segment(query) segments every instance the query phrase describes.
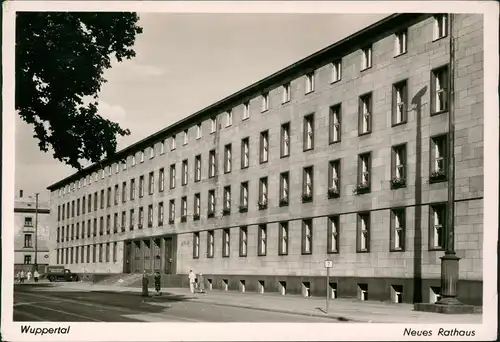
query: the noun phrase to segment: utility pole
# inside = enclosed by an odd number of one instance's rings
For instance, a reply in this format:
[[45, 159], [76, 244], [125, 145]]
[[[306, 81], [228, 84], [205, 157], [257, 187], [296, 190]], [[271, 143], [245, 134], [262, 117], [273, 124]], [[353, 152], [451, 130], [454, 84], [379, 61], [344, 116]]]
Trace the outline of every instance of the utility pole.
[[39, 193], [36, 193], [35, 195], [36, 199], [35, 216], [35, 254], [34, 267], [37, 272], [38, 270], [38, 257], [37, 259], [38, 253], [38, 208], [38, 201]]
[[459, 262], [460, 258], [456, 256], [454, 245], [455, 236], [454, 231], [455, 201], [455, 169], [454, 146], [455, 118], [454, 84], [455, 72], [454, 20], [454, 14], [450, 12], [449, 17], [450, 52], [448, 85], [449, 103], [448, 142], [448, 195], [446, 229], [446, 249], [445, 254], [441, 259], [441, 299], [435, 304], [452, 305], [461, 305], [457, 298], [457, 287], [459, 275]]

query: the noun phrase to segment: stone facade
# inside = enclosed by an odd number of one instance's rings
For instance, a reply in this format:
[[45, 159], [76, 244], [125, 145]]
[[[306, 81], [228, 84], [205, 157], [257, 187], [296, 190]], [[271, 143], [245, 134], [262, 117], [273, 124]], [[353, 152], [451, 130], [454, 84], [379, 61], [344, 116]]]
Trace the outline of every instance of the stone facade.
[[[272, 292], [279, 290], [277, 277], [287, 277], [289, 286], [299, 291], [304, 285], [312, 293], [324, 292], [325, 259], [334, 260], [330, 275], [338, 280], [339, 294], [356, 295], [356, 283], [363, 288], [366, 280], [370, 297], [386, 299], [393, 284], [404, 292], [404, 301], [431, 300], [429, 286], [439, 286], [440, 258], [443, 254], [444, 229], [438, 234], [434, 212], [446, 207], [448, 183], [445, 178], [433, 182], [431, 172], [437, 159], [436, 137], [445, 136], [448, 131], [448, 109], [433, 114], [437, 99], [435, 75], [438, 69], [449, 64], [449, 34], [435, 40], [436, 20], [433, 15], [408, 15], [405, 20], [392, 19], [374, 26], [313, 58], [316, 62], [301, 61], [290, 71], [285, 71], [272, 82], [257, 83], [242, 95], [235, 96], [190, 117], [190, 123], [183, 121], [166, 133], [162, 131], [118, 154], [126, 160], [127, 168], [112, 166], [111, 175], [94, 167], [51, 186], [52, 196], [52, 241], [58, 240], [56, 228], [91, 222], [126, 213], [126, 224], [122, 233], [120, 223], [116, 233], [91, 235], [57, 242], [56, 249], [61, 250], [82, 245], [117, 244], [115, 257], [109, 257], [110, 262], [81, 263], [70, 266], [75, 272], [114, 273], [129, 271], [127, 264], [134, 258], [129, 250], [124, 251], [124, 241], [143, 240], [149, 245], [154, 237], [175, 237], [169, 273], [186, 274], [190, 269], [209, 275], [214, 287], [225, 288], [225, 281], [235, 285], [243, 275], [248, 278], [246, 289], [258, 288], [260, 278]], [[482, 290], [483, 184], [483, 17], [476, 14], [456, 14], [454, 27], [455, 47], [455, 194], [455, 246], [460, 264], [461, 294], [463, 301], [479, 303]], [[92, 211], [63, 220], [57, 217], [59, 208], [90, 194], [92, 198]], [[404, 187], [393, 189], [390, 183], [395, 171], [393, 147], [405, 145]], [[370, 153], [370, 192], [357, 195], [352, 193], [361, 176], [359, 154]], [[395, 93], [394, 86], [406, 82], [406, 120], [393, 126]], [[371, 133], [360, 135], [360, 96], [370, 93], [372, 102], [370, 107]], [[330, 175], [329, 162], [340, 159], [340, 197], [329, 199]], [[169, 257], [165, 253], [165, 240], [160, 241], [156, 252], [151, 250], [137, 258], [141, 262], [158, 258], [162, 270], [166, 269]], [[339, 104], [341, 109], [339, 142], [330, 143], [331, 108]], [[119, 190], [119, 204], [100, 209], [100, 192], [111, 187], [113, 196], [116, 184]], [[303, 204], [304, 168], [312, 166], [313, 199]], [[287, 206], [280, 206], [280, 175], [289, 171], [289, 198]], [[304, 117], [313, 113], [313, 149], [304, 150], [306, 125]], [[402, 244], [395, 249], [395, 212], [402, 212], [404, 219]], [[407, 51], [395, 57], [395, 34], [406, 28]], [[281, 125], [290, 122], [290, 155], [283, 158]], [[267, 209], [259, 210], [259, 180], [268, 177]], [[248, 182], [248, 210], [244, 214], [239, 212], [241, 182]], [[288, 223], [287, 254], [279, 253], [281, 222]], [[249, 137], [249, 167], [241, 169], [242, 139]], [[268, 162], [260, 163], [262, 146], [260, 134], [268, 130]], [[372, 42], [372, 66], [361, 71], [363, 51]], [[207, 218], [209, 190], [215, 190], [216, 200], [215, 218]], [[217, 171], [214, 178], [208, 177], [210, 150], [217, 152]], [[231, 185], [231, 212], [224, 216], [224, 189]], [[247, 229], [246, 256], [240, 256], [240, 226]], [[341, 58], [341, 79], [332, 83], [332, 63]], [[225, 147], [231, 143], [232, 171], [225, 173]], [[200, 220], [193, 220], [194, 197], [199, 192], [201, 201]], [[195, 158], [201, 154], [201, 181], [195, 181]], [[333, 239], [328, 223], [331, 216], [338, 220], [337, 235]], [[259, 227], [266, 224], [265, 253], [257, 253], [263, 242]], [[186, 223], [181, 220], [181, 199], [187, 195]], [[290, 82], [290, 100], [283, 104], [283, 84]], [[170, 167], [176, 164], [176, 186], [170, 189]], [[169, 225], [169, 202], [175, 200], [175, 221]], [[182, 162], [188, 160], [187, 185], [182, 185]], [[307, 74], [314, 72], [314, 91], [307, 92]], [[213, 256], [208, 255], [208, 233], [214, 233]], [[137, 229], [139, 207], [144, 207], [143, 229]], [[262, 111], [262, 94], [269, 93], [269, 110]], [[367, 239], [362, 238], [362, 217], [368, 217]], [[135, 179], [136, 199], [130, 200], [130, 179]], [[164, 168], [164, 191], [159, 191], [159, 172]], [[144, 197], [139, 196], [139, 176], [144, 176]], [[149, 194], [149, 173], [154, 171], [154, 190]], [[148, 225], [148, 205], [153, 205], [152, 227]], [[55, 249], [51, 255], [54, 263], [68, 263], [58, 257]], [[130, 209], [135, 213], [135, 228], [130, 230]], [[223, 235], [229, 230], [228, 250], [223, 247]], [[310, 239], [304, 224], [305, 218], [312, 223]], [[163, 222], [159, 222], [159, 202], [164, 204]], [[216, 131], [211, 134], [211, 119], [217, 115]], [[94, 194], [99, 194], [99, 207], [94, 211]], [[245, 103], [249, 104], [249, 117], [244, 119]], [[126, 182], [125, 200], [122, 199], [122, 182]], [[201, 124], [202, 136], [198, 138], [197, 122]], [[228, 125], [228, 109], [233, 117]], [[303, 250], [310, 242], [311, 252]], [[150, 155], [150, 148], [154, 144], [154, 156]], [[172, 149], [172, 134], [177, 145]], [[186, 145], [183, 131], [188, 130]], [[339, 248], [328, 251], [333, 244]], [[364, 250], [359, 246], [366, 241]]]

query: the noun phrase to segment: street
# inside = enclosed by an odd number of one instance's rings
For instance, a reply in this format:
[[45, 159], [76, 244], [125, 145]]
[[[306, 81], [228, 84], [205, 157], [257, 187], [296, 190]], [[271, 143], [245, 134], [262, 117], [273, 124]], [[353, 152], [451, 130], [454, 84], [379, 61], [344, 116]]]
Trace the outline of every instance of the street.
[[14, 286], [14, 321], [98, 322], [269, 322], [338, 323], [338, 321], [326, 318], [290, 314], [225, 306], [189, 301], [184, 296], [164, 294], [160, 297], [142, 298], [139, 293], [133, 292], [63, 291], [55, 289], [49, 289], [46, 285], [24, 284]]

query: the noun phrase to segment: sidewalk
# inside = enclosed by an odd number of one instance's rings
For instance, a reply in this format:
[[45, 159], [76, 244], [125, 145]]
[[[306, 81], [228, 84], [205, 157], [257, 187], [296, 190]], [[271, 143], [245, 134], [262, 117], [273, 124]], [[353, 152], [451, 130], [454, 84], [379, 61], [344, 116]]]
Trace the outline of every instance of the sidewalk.
[[[327, 300], [314, 297], [306, 298], [294, 295], [281, 296], [277, 294], [264, 294], [235, 292], [231, 291], [225, 292], [216, 290], [201, 294], [191, 294], [188, 288], [167, 288], [163, 290], [164, 294], [169, 294], [189, 297], [189, 301], [205, 303], [215, 305], [248, 308], [260, 310], [288, 313], [311, 316], [326, 317], [342, 321], [380, 323], [413, 323], [420, 324], [424, 323], [445, 324], [482, 324], [482, 314], [450, 315], [413, 311], [413, 304], [396, 304], [367, 301], [363, 302], [355, 299], [335, 299], [330, 301], [328, 314], [324, 313]], [[141, 288], [131, 288], [108, 285], [96, 285], [82, 282], [78, 283], [57, 283], [57, 290], [74, 290], [124, 292], [141, 292]]]

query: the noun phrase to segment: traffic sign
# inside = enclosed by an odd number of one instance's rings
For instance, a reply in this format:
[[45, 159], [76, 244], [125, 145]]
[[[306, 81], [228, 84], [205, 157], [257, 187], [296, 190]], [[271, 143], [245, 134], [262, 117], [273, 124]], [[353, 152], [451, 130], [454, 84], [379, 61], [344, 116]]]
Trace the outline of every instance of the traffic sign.
[[331, 260], [325, 260], [325, 268], [332, 268], [333, 266], [333, 261]]

